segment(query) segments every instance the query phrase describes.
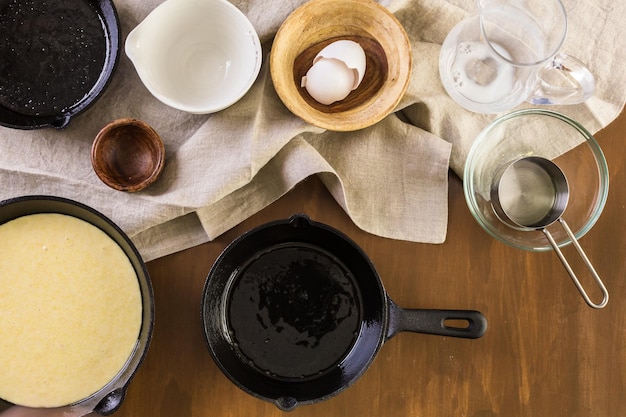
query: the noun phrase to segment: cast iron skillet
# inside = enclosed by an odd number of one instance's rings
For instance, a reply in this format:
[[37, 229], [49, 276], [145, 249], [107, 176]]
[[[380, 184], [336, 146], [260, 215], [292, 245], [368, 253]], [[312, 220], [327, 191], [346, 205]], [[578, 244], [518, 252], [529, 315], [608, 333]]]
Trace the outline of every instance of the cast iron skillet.
[[[453, 310], [405, 310], [395, 305], [387, 295], [374, 267], [364, 252], [344, 234], [326, 225], [314, 222], [305, 216], [297, 215], [289, 219], [269, 223], [247, 232], [229, 245], [218, 258], [209, 273], [204, 288], [201, 307], [205, 337], [211, 354], [225, 375], [246, 392], [261, 399], [272, 402], [285, 411], [292, 410], [299, 405], [319, 402], [337, 394], [352, 384], [367, 368], [384, 342], [399, 332], [406, 331], [467, 338], [479, 338], [487, 330], [486, 318], [477, 311]], [[467, 327], [448, 327], [448, 320], [463, 320]]]
[[[14, 219], [27, 215], [41, 213], [57, 213], [69, 215], [88, 222], [102, 230], [118, 244], [128, 257], [138, 277], [143, 305], [143, 314], [141, 327], [134, 353], [129, 358], [125, 366], [115, 378], [99, 391], [77, 403], [68, 406], [64, 416], [79, 416], [93, 411], [103, 415], [109, 415], [116, 411], [121, 405], [130, 382], [148, 350], [152, 334], [154, 317], [154, 299], [152, 287], [149, 275], [144, 263], [134, 245], [124, 232], [114, 223], [102, 214], [92, 208], [75, 201], [59, 197], [49, 196], [24, 196], [0, 202], [0, 225]], [[2, 404], [0, 404], [0, 411], [4, 410]], [[17, 415], [28, 415], [24, 413]]]
[[50, 127], [62, 128], [66, 126], [72, 118], [87, 108], [102, 94], [117, 64], [120, 47], [120, 29], [116, 10], [111, 0], [0, 0], [0, 92], [0, 125], [20, 129], [32, 129]]

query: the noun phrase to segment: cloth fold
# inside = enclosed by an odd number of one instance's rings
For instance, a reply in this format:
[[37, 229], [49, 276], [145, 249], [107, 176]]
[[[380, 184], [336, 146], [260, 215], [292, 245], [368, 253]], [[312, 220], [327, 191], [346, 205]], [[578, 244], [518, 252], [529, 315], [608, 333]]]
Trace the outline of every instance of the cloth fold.
[[[330, 132], [307, 124], [289, 112], [274, 91], [268, 65], [272, 39], [285, 17], [306, 1], [276, 0], [268, 3], [257, 0], [231, 0], [251, 20], [261, 39], [266, 59], [258, 79], [243, 99], [227, 109], [211, 115], [192, 115], [169, 108], [149, 95], [123, 51], [116, 71], [104, 95], [89, 109], [71, 121], [67, 129], [24, 131], [0, 128], [0, 199], [31, 194], [51, 194], [75, 199], [91, 206], [109, 217], [128, 233], [146, 261], [210, 241], [281, 197], [302, 180], [318, 174], [336, 200], [360, 229], [385, 237], [428, 243], [443, 243], [447, 234], [447, 185], [449, 168], [461, 176], [465, 158], [475, 136], [498, 115], [481, 115], [465, 111], [448, 97], [438, 78], [439, 47], [449, 30], [464, 17], [476, 12], [473, 0], [381, 0], [401, 21], [411, 40], [414, 65], [408, 90], [396, 112], [370, 128], [354, 132]], [[609, 1], [565, 0], [571, 28], [563, 50], [588, 63], [597, 79], [596, 95], [583, 105], [556, 108], [595, 133], [620, 115], [626, 100], [626, 74], [621, 70], [626, 62], [626, 48], [618, 32], [626, 15], [626, 6]], [[106, 123], [121, 117], [136, 117], [154, 126], [166, 145], [166, 166], [160, 179], [145, 191], [129, 194], [107, 188], [94, 174], [90, 164], [90, 146], [96, 134]], [[161, 1], [116, 0], [123, 38]]]

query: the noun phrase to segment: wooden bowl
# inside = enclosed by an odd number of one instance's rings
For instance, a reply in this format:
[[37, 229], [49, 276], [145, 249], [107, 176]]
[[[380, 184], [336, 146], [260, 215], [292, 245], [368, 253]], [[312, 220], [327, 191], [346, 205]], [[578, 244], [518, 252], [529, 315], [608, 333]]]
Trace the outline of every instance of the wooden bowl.
[[141, 190], [154, 182], [162, 171], [164, 165], [165, 151], [161, 138], [153, 128], [140, 120], [126, 118], [116, 120], [105, 126], [97, 135], [93, 143], [91, 153], [91, 160], [93, 168], [98, 177], [107, 185], [116, 190], [132, 192]]
[[[290, 111], [309, 123], [329, 130], [340, 131], [353, 131], [373, 125], [392, 112], [396, 107], [406, 91], [411, 73], [412, 63], [411, 49], [408, 37], [400, 22], [385, 8], [371, 0], [312, 0], [297, 9], [283, 22], [276, 35], [270, 55], [270, 70], [274, 86], [280, 98]], [[315, 101], [300, 84], [301, 79], [312, 65], [312, 60], [323, 47], [338, 39], [349, 39], [358, 42], [366, 53], [366, 71], [361, 85], [343, 100], [329, 105], [324, 105]]]

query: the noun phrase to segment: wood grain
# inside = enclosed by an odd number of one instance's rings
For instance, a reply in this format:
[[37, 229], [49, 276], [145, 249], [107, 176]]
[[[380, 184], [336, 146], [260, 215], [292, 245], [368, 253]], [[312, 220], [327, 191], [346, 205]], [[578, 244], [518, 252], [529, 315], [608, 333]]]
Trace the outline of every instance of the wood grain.
[[212, 361], [204, 340], [200, 316], [200, 301], [205, 278], [216, 257], [233, 239], [256, 225], [303, 212], [344, 232], [363, 248], [377, 268], [389, 296], [402, 307], [477, 309], [486, 315], [490, 327], [481, 339], [467, 340], [401, 332], [385, 344], [363, 376], [351, 387], [328, 401], [299, 408], [289, 414], [295, 417], [361, 416], [498, 417], [589, 417], [626, 415], [626, 329], [626, 279], [626, 153], [622, 134], [626, 128], [626, 112], [596, 136], [605, 153], [609, 166], [611, 186], [605, 210], [593, 229], [580, 240], [612, 296], [606, 308], [594, 311], [584, 303], [554, 253], [530, 253], [511, 248], [491, 238], [478, 226], [467, 209], [460, 180], [452, 173], [449, 179], [449, 229], [445, 244], [429, 245], [381, 238], [359, 230], [333, 199], [317, 176], [305, 181], [275, 203], [212, 242], [150, 262], [148, 266], [154, 287], [156, 310], [154, 336], [147, 356], [131, 384], [124, 402], [116, 417], [218, 417], [241, 416], [274, 417], [286, 415], [273, 405], [246, 394], [229, 381]]
[[442, 245], [428, 245], [380, 238], [359, 230], [337, 204], [317, 177], [305, 181], [280, 200], [210, 243], [148, 263], [156, 295], [156, 325], [152, 345], [146, 359], [132, 383], [118, 417], [133, 416], [170, 417], [283, 416], [276, 407], [242, 392], [221, 373], [210, 357], [204, 341], [200, 318], [200, 299], [205, 278], [214, 260], [229, 242], [248, 229], [265, 222], [303, 212], [348, 234], [364, 249], [376, 267], [391, 298], [403, 307], [479, 309], [487, 316], [490, 328], [480, 340], [464, 340], [402, 332], [385, 344], [365, 374], [350, 388], [328, 401], [296, 409], [289, 415], [306, 417], [351, 415], [374, 416], [561, 417], [626, 416], [626, 332], [623, 327], [626, 316], [626, 221], [626, 171], [623, 132], [626, 128], [626, 114], [596, 136], [607, 156], [611, 177], [611, 189], [606, 207], [596, 226], [580, 241], [612, 295], [605, 310], [593, 310], [584, 303], [554, 253], [532, 253], [516, 250], [492, 239], [476, 224], [465, 204], [460, 180], [451, 173], [448, 240]]
[[129, 118], [122, 118], [114, 121], [102, 128], [96, 136], [92, 145], [91, 154], [91, 160], [94, 171], [101, 180], [110, 187], [120, 191], [136, 192], [145, 188], [157, 180], [163, 169], [165, 160], [165, 150], [163, 142], [157, 132], [148, 124], [140, 120]]

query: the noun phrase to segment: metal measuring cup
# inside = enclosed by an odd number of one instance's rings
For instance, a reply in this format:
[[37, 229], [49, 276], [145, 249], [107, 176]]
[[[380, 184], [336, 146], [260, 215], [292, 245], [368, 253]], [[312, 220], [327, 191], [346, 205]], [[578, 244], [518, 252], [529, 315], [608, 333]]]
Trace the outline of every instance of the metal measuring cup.
[[[549, 160], [541, 157], [533, 156], [519, 159], [505, 166], [495, 175], [491, 187], [491, 204], [499, 220], [511, 227], [522, 231], [541, 230], [544, 234], [572, 279], [578, 290], [588, 305], [594, 308], [602, 308], [606, 306], [609, 298], [608, 291], [566, 222], [561, 217], [566, 208], [569, 198], [569, 187], [567, 179], [562, 171], [556, 164]], [[558, 245], [547, 228], [557, 221], [561, 224], [584, 263], [603, 293], [603, 300], [599, 303], [592, 302]]]

